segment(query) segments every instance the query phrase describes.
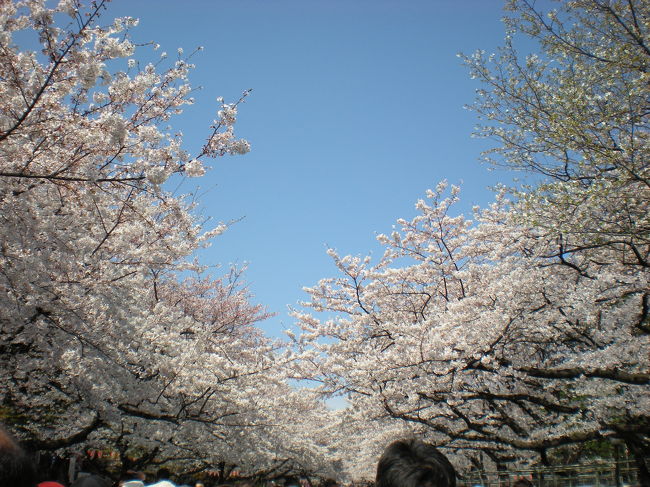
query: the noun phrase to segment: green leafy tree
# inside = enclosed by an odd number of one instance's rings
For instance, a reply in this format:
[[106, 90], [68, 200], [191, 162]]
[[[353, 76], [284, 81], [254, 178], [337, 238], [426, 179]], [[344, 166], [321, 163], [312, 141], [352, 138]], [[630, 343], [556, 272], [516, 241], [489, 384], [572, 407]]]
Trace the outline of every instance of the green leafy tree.
[[[636, 0], [582, 0], [559, 2], [558, 9], [545, 13], [535, 8], [535, 2], [528, 0], [511, 0], [506, 7], [513, 15], [507, 18], [508, 33], [505, 44], [496, 56], [486, 57], [481, 51], [465, 59], [473, 75], [484, 83], [474, 107], [486, 123], [479, 128], [479, 135], [496, 140], [498, 145], [484, 154], [490, 163], [531, 172], [544, 177], [541, 183], [519, 194], [522, 203], [519, 208], [524, 219], [561, 237], [561, 256], [604, 246], [614, 253], [609, 257], [636, 267], [648, 267], [650, 178], [648, 125], [650, 108], [650, 9], [647, 2]], [[540, 53], [522, 58], [515, 48], [515, 39], [521, 33], [539, 41]], [[646, 335], [650, 330], [645, 314], [638, 330]]]

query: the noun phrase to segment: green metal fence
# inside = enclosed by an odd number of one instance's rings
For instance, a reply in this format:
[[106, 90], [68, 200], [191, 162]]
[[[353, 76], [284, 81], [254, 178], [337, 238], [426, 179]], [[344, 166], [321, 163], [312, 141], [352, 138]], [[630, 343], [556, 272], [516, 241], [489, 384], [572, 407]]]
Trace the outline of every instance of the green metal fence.
[[460, 483], [460, 487], [509, 487], [517, 479], [522, 477], [530, 479], [534, 487], [626, 487], [638, 485], [638, 472], [632, 460], [619, 462], [543, 467], [512, 471], [472, 472], [464, 477]]

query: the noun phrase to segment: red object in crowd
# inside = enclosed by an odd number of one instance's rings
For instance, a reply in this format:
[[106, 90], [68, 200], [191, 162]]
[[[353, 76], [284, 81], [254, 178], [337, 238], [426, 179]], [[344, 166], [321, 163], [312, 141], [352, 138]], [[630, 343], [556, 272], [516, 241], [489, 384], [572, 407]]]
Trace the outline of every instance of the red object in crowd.
[[60, 483], [53, 481], [45, 481], [38, 484], [37, 483], [37, 487], [66, 487]]

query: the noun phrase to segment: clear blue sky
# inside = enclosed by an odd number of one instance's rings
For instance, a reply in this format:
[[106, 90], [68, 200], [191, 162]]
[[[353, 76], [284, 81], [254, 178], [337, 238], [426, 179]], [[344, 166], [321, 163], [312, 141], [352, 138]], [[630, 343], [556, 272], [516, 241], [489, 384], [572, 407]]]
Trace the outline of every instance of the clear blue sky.
[[172, 125], [184, 132], [186, 147], [194, 152], [202, 145], [215, 112], [217, 95], [234, 102], [248, 87], [254, 90], [240, 110], [236, 134], [249, 140], [253, 149], [248, 155], [222, 158], [210, 163], [213, 168], [201, 182], [203, 212], [218, 222], [244, 217], [200, 256], [205, 264], [249, 263], [246, 279], [256, 300], [278, 315], [261, 325], [274, 336], [293, 323], [285, 309], [307, 297], [301, 289], [337, 272], [324, 250], [330, 245], [343, 254], [377, 253], [376, 233], [388, 232], [397, 218], [415, 216], [414, 202], [442, 179], [462, 184], [463, 212], [492, 200], [488, 187], [499, 180], [510, 181], [513, 175], [491, 171], [477, 160], [486, 142], [470, 138], [476, 115], [462, 107], [472, 102], [477, 85], [456, 55], [460, 52], [470, 53], [480, 48], [492, 53], [504, 36], [501, 0], [189, 0], [112, 0], [105, 18], [128, 15], [141, 19], [132, 36], [135, 41], [155, 41], [174, 58], [178, 46], [188, 52], [201, 45], [205, 50], [193, 59], [197, 66], [191, 77], [192, 84], [203, 88], [195, 94], [196, 104]]

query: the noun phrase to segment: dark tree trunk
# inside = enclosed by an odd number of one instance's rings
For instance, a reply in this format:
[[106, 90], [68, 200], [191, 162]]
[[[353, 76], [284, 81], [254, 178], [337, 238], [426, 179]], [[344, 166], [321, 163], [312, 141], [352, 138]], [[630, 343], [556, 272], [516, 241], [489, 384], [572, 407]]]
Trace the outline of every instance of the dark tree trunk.
[[637, 435], [628, 434], [624, 439], [629, 451], [633, 454], [638, 472], [639, 487], [650, 487], [650, 449], [644, 440]]

